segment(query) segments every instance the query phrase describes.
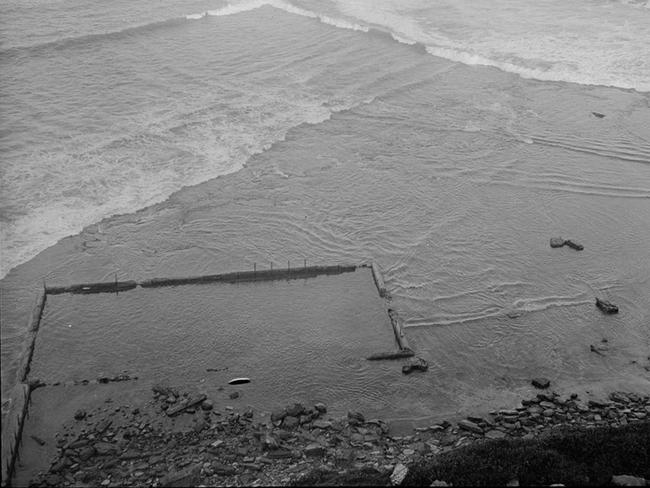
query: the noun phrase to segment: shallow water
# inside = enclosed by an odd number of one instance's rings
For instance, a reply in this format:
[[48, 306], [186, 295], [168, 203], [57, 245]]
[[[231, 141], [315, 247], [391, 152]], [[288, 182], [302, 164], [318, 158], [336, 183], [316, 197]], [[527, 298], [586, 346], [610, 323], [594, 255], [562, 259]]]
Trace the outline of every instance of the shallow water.
[[[42, 82], [43, 113], [35, 111], [4, 153], [16, 167], [2, 170], [13, 179], [3, 203], [15, 240], [9, 268], [63, 236], [116, 211], [126, 213], [87, 227], [77, 236], [67, 238], [11, 271], [2, 281], [3, 396], [13, 382], [31, 300], [44, 279], [50, 284], [120, 279], [225, 272], [273, 264], [377, 261], [384, 270], [393, 305], [405, 319], [410, 344], [433, 365], [431, 374], [413, 379], [411, 416], [426, 415], [436, 408], [430, 393], [434, 388], [446, 409], [463, 409], [524, 386], [532, 375], [545, 374], [558, 386], [609, 380], [637, 379], [648, 385], [650, 266], [650, 115], [648, 94], [614, 88], [522, 79], [492, 67], [466, 66], [430, 55], [421, 45], [408, 46], [376, 31], [341, 29], [314, 19], [267, 6], [235, 15], [220, 15], [74, 42], [4, 51], [2, 61], [12, 68], [15, 86], [21, 86], [47, 63], [54, 83]], [[620, 305], [619, 316], [603, 316], [592, 303], [597, 294]], [[556, 235], [580, 241], [586, 250], [550, 249], [548, 239]], [[70, 79], [69, 66], [83, 59], [96, 76]], [[75, 52], [66, 66], [47, 59], [51, 51]], [[603, 356], [589, 352], [589, 345], [608, 339], [609, 351]], [[28, 151], [40, 141], [50, 141], [55, 149]], [[53, 96], [74, 114], [47, 105]], [[72, 136], [64, 139], [51, 131], [61, 125]], [[2, 102], [17, 108], [17, 90]], [[402, 391], [384, 400], [399, 407]], [[101, 60], [112, 55], [117, 59], [110, 71]], [[223, 176], [168, 194], [178, 188], [230, 172]], [[136, 213], [127, 213], [160, 199], [164, 201]]]

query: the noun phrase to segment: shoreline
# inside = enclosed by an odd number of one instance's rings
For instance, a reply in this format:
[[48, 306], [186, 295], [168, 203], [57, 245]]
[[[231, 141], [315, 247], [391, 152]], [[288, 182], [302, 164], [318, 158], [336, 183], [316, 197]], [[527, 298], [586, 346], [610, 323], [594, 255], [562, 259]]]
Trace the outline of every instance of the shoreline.
[[[500, 409], [483, 416], [470, 416], [453, 423], [445, 421], [403, 433], [395, 433], [393, 426], [378, 419], [366, 419], [361, 412], [349, 411], [345, 417], [332, 417], [323, 403], [309, 406], [294, 402], [272, 412], [258, 412], [246, 407], [223, 406], [203, 395], [164, 385], [156, 385], [140, 403], [126, 404], [106, 398], [92, 409], [79, 409], [59, 426], [57, 438], [49, 439], [30, 431], [21, 453], [22, 462], [26, 464], [37, 449], [51, 443], [56, 445], [56, 453], [42, 473], [31, 473], [36, 486], [185, 486], [199, 483], [208, 486], [283, 486], [300, 483], [301, 478], [317, 473], [346, 478], [365, 470], [386, 481], [399, 464], [410, 469], [418, 465], [425, 466], [441, 456], [475, 444], [513, 440], [530, 441], [558, 432], [561, 427], [592, 429], [648, 425], [650, 414], [650, 396], [617, 391], [597, 400], [584, 400], [576, 394], [560, 395], [546, 389], [510, 409]], [[27, 466], [17, 470], [16, 482], [27, 483]]]

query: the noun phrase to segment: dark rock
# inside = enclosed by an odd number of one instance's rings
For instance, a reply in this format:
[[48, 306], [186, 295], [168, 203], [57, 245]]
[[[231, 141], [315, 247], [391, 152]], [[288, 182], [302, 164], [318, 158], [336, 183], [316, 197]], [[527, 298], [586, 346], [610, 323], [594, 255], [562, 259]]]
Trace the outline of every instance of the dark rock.
[[85, 410], [81, 409], [80, 409], [76, 411], [74, 415], [75, 420], [82, 420], [87, 417], [86, 416], [87, 414]]
[[556, 248], [563, 247], [565, 244], [565, 240], [560, 237], [554, 237], [550, 239], [550, 245], [552, 248]]
[[214, 405], [214, 404], [211, 400], [205, 399], [201, 404], [201, 409], [205, 411], [209, 411], [213, 409]]
[[598, 118], [604, 118], [605, 116], [606, 115], [598, 112], [592, 112], [592, 115]]
[[314, 407], [320, 414], [324, 414], [327, 412], [327, 408], [325, 404], [323, 403], [316, 403], [314, 406]]
[[240, 395], [239, 392], [235, 391], [237, 392], [232, 392], [229, 396], [230, 399], [235, 399], [239, 398]]
[[603, 313], [608, 314], [614, 314], [618, 313], [619, 310], [617, 306], [607, 301], [596, 298], [596, 305]]
[[545, 389], [549, 387], [550, 386], [550, 382], [551, 381], [546, 378], [542, 377], [532, 378], [531, 382], [534, 387], [541, 389]]
[[312, 443], [308, 445], [307, 445], [304, 450], [305, 455], [309, 457], [319, 457], [324, 455], [326, 451], [326, 449], [321, 445], [317, 443]]
[[428, 362], [421, 358], [417, 357], [409, 360], [402, 368], [402, 374], [409, 374], [415, 371], [419, 371], [426, 372], [428, 369]]
[[348, 411], [347, 416], [349, 425], [356, 425], [361, 424], [365, 422], [365, 417], [359, 412]]
[[47, 443], [44, 440], [35, 435], [31, 435], [30, 437], [41, 446], [43, 446]]
[[566, 240], [564, 244], [578, 251], [582, 251], [584, 248], [585, 247], [580, 244], [571, 240]]

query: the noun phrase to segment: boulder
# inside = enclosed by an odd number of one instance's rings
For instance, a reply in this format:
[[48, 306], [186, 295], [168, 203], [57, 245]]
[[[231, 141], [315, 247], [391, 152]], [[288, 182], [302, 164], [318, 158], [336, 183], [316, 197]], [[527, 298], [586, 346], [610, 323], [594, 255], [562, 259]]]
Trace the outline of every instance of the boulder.
[[398, 486], [403, 482], [405, 478], [408, 473], [408, 468], [404, 465], [400, 463], [396, 464], [390, 477], [391, 484], [394, 486]]
[[550, 385], [550, 380], [546, 378], [542, 377], [536, 377], [531, 380], [531, 384], [535, 387], [541, 389], [545, 389], [549, 387]]
[[427, 361], [421, 358], [417, 357], [409, 360], [402, 368], [402, 374], [409, 374], [414, 371], [422, 371], [424, 372], [428, 370], [428, 365]]
[[613, 475], [611, 481], [613, 485], [618, 486], [647, 486], [647, 482], [644, 478], [627, 475]]

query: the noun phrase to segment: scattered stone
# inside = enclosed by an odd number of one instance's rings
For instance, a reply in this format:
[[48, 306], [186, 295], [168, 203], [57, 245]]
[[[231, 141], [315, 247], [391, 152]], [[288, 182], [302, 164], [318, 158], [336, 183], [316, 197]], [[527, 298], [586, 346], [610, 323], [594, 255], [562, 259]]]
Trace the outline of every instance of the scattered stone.
[[592, 112], [592, 115], [596, 117], [597, 118], [604, 118], [605, 116], [604, 114], [597, 112]]
[[31, 435], [30, 437], [41, 446], [43, 446], [47, 443], [44, 440], [39, 437], [35, 435]]
[[596, 298], [596, 305], [603, 313], [608, 314], [615, 314], [619, 311], [618, 307], [610, 302]]
[[565, 240], [560, 237], [552, 237], [550, 240], [550, 245], [552, 248], [556, 248], [563, 247], [565, 244]]
[[74, 415], [75, 420], [83, 420], [87, 415], [86, 411], [82, 409], [80, 409], [76, 411]]
[[546, 378], [542, 377], [532, 378], [531, 382], [534, 387], [541, 389], [545, 389], [549, 387], [550, 385], [550, 380]]
[[205, 399], [201, 404], [201, 409], [205, 411], [209, 411], [213, 409], [214, 405], [214, 404], [211, 400]]
[[428, 369], [428, 362], [421, 358], [417, 357], [409, 360], [402, 368], [402, 374], [409, 374], [415, 371], [419, 371], [426, 372]]
[[232, 392], [229, 396], [230, 399], [235, 399], [239, 398], [240, 395], [239, 392], [235, 391], [236, 392]]
[[404, 465], [400, 463], [396, 464], [390, 477], [391, 484], [395, 486], [399, 486], [403, 482], [405, 478], [408, 473], [408, 468]]

